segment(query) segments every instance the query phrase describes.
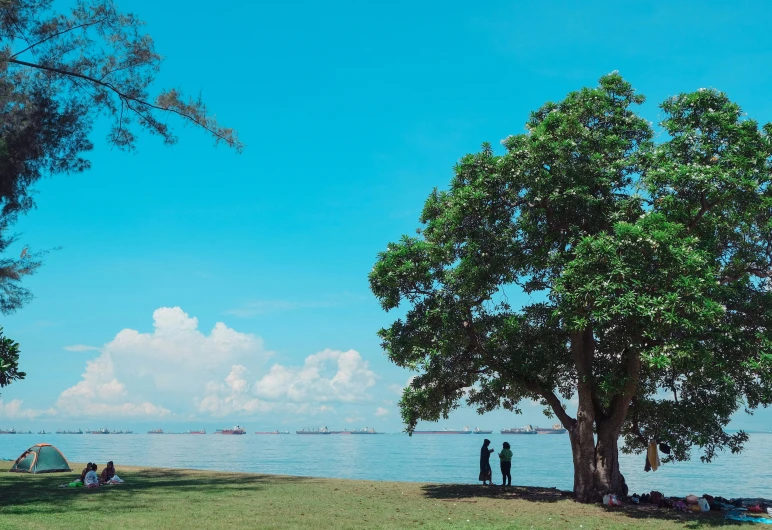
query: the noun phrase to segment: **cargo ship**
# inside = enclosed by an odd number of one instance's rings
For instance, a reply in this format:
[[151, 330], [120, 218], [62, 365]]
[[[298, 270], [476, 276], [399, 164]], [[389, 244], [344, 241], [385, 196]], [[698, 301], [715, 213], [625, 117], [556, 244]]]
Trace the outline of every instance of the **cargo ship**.
[[367, 428], [367, 427], [363, 429], [357, 429], [350, 431], [350, 434], [384, 434], [382, 433], [376, 432], [374, 428]]
[[303, 429], [295, 432], [299, 435], [307, 435], [327, 435], [332, 433], [327, 428], [327, 427], [322, 427], [318, 429]]
[[439, 430], [417, 431], [412, 432], [415, 434], [420, 434], [443, 435], [470, 434], [474, 431], [469, 430], [468, 427], [465, 427], [461, 430], [457, 430], [445, 429]]
[[0, 430], [0, 434], [15, 434], [17, 433], [15, 429], [15, 428], [12, 427], [11, 429], [7, 430]]
[[537, 431], [531, 425], [527, 425], [523, 428], [513, 428], [501, 430], [501, 434], [524, 434], [522, 435], [531, 434], [537, 434]]
[[286, 434], [290, 434], [289, 431], [280, 431], [277, 430], [273, 431], [258, 431], [253, 434], [264, 435], [275, 435]]
[[215, 434], [232, 435], [242, 435], [246, 433], [245, 429], [244, 429], [238, 425], [230, 429], [220, 429], [216, 430]]
[[482, 430], [478, 428], [475, 428], [473, 432], [475, 433], [473, 434], [492, 434], [493, 431], [491, 430]]
[[201, 435], [206, 434], [206, 430], [205, 429], [203, 430], [198, 430], [196, 431], [190, 430], [186, 433], [184, 434], [199, 434]]
[[147, 434], [164, 434], [164, 431], [161, 429], [155, 429], [148, 431]]
[[64, 430], [65, 431], [59, 430], [57, 430], [56, 433], [59, 434], [83, 434], [83, 432], [80, 428], [78, 431]]
[[563, 428], [561, 424], [555, 424], [550, 428], [535, 428], [537, 434], [563, 434], [568, 431], [564, 428]]

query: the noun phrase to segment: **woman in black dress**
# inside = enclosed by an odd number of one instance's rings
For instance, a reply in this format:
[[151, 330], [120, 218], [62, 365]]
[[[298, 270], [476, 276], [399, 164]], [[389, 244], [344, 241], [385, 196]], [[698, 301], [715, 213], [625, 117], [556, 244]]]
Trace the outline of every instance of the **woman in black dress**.
[[480, 470], [479, 479], [485, 486], [487, 481], [492, 481], [492, 469], [489, 461], [491, 453], [493, 453], [494, 449], [489, 449], [490, 441], [491, 440], [485, 439], [481, 448], [480, 457]]

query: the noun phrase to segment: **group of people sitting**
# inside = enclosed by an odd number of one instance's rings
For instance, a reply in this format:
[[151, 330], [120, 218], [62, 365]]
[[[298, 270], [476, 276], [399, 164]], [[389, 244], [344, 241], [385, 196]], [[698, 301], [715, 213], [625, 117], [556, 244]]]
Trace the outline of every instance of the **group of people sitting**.
[[110, 483], [116, 478], [115, 469], [112, 461], [109, 461], [106, 466], [99, 475], [97, 473], [98, 467], [96, 463], [89, 462], [80, 475], [83, 486], [93, 488]]

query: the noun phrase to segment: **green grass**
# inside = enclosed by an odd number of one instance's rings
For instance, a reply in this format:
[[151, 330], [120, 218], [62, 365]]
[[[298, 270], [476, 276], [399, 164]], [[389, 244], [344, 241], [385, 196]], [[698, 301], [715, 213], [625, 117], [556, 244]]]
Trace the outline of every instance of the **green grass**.
[[[57, 488], [59, 484], [73, 480], [79, 473], [36, 475], [8, 473], [9, 463], [0, 465], [0, 528], [50, 529], [193, 528], [221, 529], [238, 527], [251, 528], [314, 528], [320, 530], [378, 528], [486, 528], [537, 529], [541, 528], [604, 529], [668, 529], [701, 528], [723, 525], [724, 521], [719, 514], [694, 515], [646, 508], [606, 508], [576, 503], [557, 490], [515, 487], [507, 490], [471, 485], [439, 485], [412, 483], [378, 482], [164, 469], [118, 467], [117, 471], [127, 484], [90, 490]], [[82, 470], [83, 464], [72, 464], [75, 469]]]

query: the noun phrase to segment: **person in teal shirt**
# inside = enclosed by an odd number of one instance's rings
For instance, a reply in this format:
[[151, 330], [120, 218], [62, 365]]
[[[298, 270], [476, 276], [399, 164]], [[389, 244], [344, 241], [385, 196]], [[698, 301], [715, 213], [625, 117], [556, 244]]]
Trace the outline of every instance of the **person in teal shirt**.
[[513, 453], [510, 448], [510, 444], [508, 442], [504, 442], [502, 451], [499, 453], [500, 463], [501, 470], [503, 478], [502, 477], [503, 482], [502, 486], [511, 486], [511, 462], [513, 457]]

